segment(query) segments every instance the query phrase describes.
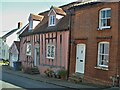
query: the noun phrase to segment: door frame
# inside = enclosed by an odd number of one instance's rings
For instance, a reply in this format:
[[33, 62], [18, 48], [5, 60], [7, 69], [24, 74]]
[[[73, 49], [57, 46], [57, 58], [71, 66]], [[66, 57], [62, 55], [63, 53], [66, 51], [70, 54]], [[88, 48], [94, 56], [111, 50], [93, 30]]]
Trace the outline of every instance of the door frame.
[[[33, 65], [36, 66], [38, 66], [39, 65], [37, 59], [36, 54], [37, 56], [36, 52], [36, 48], [37, 49], [39, 50], [39, 60], [40, 60], [40, 47], [39, 46], [35, 46], [34, 49], [34, 61]], [[39, 62], [40, 62], [40, 61], [39, 61]]]
[[80, 43], [76, 45], [76, 61], [75, 70], [76, 73], [77, 69], [77, 53], [78, 53], [77, 49], [79, 45], [84, 45], [84, 68], [83, 66], [84, 69], [83, 74], [82, 72], [78, 72], [78, 73], [82, 73], [83, 75], [85, 72], [85, 67], [86, 55], [86, 44], [82, 43]]

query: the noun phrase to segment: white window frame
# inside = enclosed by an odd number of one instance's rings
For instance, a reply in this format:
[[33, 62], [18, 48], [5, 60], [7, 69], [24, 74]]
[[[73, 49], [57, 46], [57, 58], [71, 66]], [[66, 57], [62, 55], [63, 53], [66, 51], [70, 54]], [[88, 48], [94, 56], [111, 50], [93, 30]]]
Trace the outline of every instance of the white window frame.
[[[111, 8], [103, 8], [105, 9], [101, 9], [99, 12], [99, 28], [100, 30], [112, 27], [110, 26], [106, 26], [108, 25], [104, 26], [102, 24], [102, 20], [105, 20], [107, 25], [107, 20], [110, 19], [111, 20], [111, 14], [110, 12], [110, 17], [107, 17], [106, 11], [111, 10]], [[103, 11], [105, 11], [105, 18], [101, 18], [103, 17], [101, 16]], [[110, 22], [111, 22], [112, 21], [110, 21]]]
[[[110, 43], [108, 42], [99, 42], [98, 45], [98, 61], [97, 65], [100, 67], [103, 67], [108, 68], [109, 58], [109, 51]], [[102, 53], [100, 53], [101, 51], [100, 45], [102, 44], [108, 44], [108, 54]], [[100, 60], [100, 55], [105, 55], [103, 56], [107, 55], [108, 56], [107, 65], [104, 65], [100, 64], [102, 60]]]
[[26, 50], [26, 55], [31, 56], [32, 51], [32, 47], [31, 43], [27, 43]]
[[[55, 45], [48, 44], [47, 47], [46, 51], [47, 51], [46, 55], [47, 53], [46, 58], [50, 59], [54, 59], [55, 57]], [[53, 56], [51, 56], [51, 54], [53, 51]], [[54, 50], [52, 50], [52, 47], [54, 47]], [[47, 48], [50, 47], [50, 49]], [[50, 51], [49, 52], [49, 50], [50, 50]], [[49, 55], [49, 56], [48, 57], [48, 55]]]
[[55, 15], [50, 15], [49, 18], [49, 26], [55, 26], [56, 20], [56, 19]]

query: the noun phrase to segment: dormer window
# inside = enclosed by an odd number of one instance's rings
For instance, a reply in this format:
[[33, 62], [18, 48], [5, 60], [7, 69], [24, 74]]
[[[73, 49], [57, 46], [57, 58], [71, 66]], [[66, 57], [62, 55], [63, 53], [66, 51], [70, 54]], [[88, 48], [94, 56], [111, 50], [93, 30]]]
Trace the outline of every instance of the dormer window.
[[64, 17], [66, 14], [62, 9], [63, 8], [54, 7], [52, 6], [48, 14], [49, 17], [48, 26], [54, 26], [58, 23], [60, 19]]
[[44, 16], [40, 15], [38, 15], [30, 14], [29, 19], [29, 31], [30, 31], [36, 27], [40, 22], [40, 20], [41, 22]]
[[50, 15], [49, 20], [49, 26], [55, 26], [55, 19], [56, 21], [55, 15]]
[[33, 21], [31, 19], [29, 22], [29, 30], [32, 30], [33, 28]]

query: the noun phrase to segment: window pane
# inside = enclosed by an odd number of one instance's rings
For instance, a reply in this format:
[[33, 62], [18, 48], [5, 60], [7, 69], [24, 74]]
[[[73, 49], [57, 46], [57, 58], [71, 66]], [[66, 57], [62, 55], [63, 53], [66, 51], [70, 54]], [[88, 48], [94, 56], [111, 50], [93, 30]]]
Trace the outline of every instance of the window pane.
[[108, 55], [104, 55], [104, 58], [103, 65], [108, 65]]
[[53, 20], [52, 24], [55, 24], [55, 16], [53, 16]]
[[109, 17], [111, 17], [111, 10], [107, 10], [106, 12], [106, 16]]
[[50, 16], [50, 26], [52, 23], [52, 16]]
[[110, 19], [107, 19], [107, 26], [110, 26]]
[[104, 50], [104, 54], [109, 54], [109, 44], [104, 44], [105, 49]]
[[103, 65], [103, 60], [104, 56], [103, 55], [99, 55], [99, 65]]
[[54, 57], [54, 48], [55, 50], [54, 46], [51, 46], [51, 57]]
[[106, 19], [102, 19], [101, 22], [101, 26], [106, 26]]
[[52, 47], [48, 46], [47, 51], [47, 57], [50, 57], [50, 48]]
[[105, 18], [105, 11], [101, 11], [101, 18]]

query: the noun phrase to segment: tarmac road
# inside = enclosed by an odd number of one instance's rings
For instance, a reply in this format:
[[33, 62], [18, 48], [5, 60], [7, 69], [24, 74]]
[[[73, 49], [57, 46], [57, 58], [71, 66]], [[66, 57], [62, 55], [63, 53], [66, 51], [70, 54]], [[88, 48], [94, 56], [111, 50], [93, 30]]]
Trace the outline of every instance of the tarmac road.
[[2, 81], [7, 82], [20, 87], [25, 88], [63, 88], [63, 87], [50, 84], [42, 82], [37, 81], [30, 79], [22, 77], [16, 75], [12, 75], [4, 72], [2, 74]]

